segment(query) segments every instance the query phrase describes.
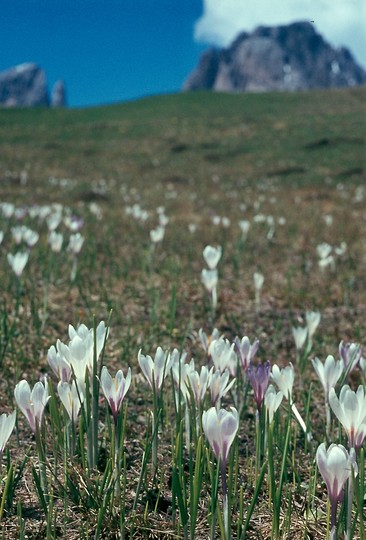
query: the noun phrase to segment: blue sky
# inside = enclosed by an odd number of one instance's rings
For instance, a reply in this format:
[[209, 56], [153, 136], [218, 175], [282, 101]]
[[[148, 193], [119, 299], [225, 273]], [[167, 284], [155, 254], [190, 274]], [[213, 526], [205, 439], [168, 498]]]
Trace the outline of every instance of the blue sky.
[[209, 45], [226, 46], [240, 30], [251, 30], [259, 24], [277, 24], [310, 19], [315, 20], [316, 27], [332, 44], [349, 46], [358, 60], [366, 66], [366, 23], [365, 0], [0, 0], [0, 70], [25, 62], [36, 62], [45, 70], [50, 88], [57, 79], [63, 78], [66, 82], [70, 106], [84, 106], [128, 100], [146, 95], [179, 91], [186, 76], [197, 64], [200, 55]]

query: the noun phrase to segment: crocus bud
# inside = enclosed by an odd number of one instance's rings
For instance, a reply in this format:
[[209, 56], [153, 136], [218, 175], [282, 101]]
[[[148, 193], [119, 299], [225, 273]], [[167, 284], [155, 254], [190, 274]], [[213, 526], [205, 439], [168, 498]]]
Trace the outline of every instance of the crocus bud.
[[84, 399], [83, 393], [79, 389], [79, 394], [74, 380], [70, 385], [68, 382], [59, 381], [57, 388], [58, 393], [61, 401], [64, 406], [67, 413], [71, 421], [76, 422], [82, 403]]
[[258, 410], [260, 412], [263, 402], [265, 393], [267, 390], [269, 384], [270, 372], [270, 363], [268, 360], [264, 363], [260, 363], [256, 368], [251, 363], [248, 368], [248, 377], [254, 392], [254, 395]]
[[18, 406], [27, 419], [33, 432], [36, 433], [36, 423], [38, 420], [38, 426], [41, 426], [44, 410], [49, 399], [47, 381], [44, 385], [41, 381], [37, 382], [31, 391], [29, 383], [24, 379], [15, 386], [14, 393], [15, 399]]
[[339, 351], [340, 357], [344, 365], [344, 369], [350, 373], [357, 365], [362, 355], [362, 349], [360, 344], [356, 343], [351, 343], [345, 344], [342, 339], [339, 345]]
[[308, 335], [308, 328], [306, 327], [292, 327], [292, 332], [295, 343], [296, 348], [299, 352], [303, 346], [304, 345]]
[[255, 355], [258, 349], [259, 345], [259, 340], [255, 339], [252, 344], [247, 336], [244, 336], [241, 340], [237, 336], [234, 341], [236, 349], [238, 353], [242, 369], [245, 371], [247, 370]]
[[281, 403], [283, 398], [283, 394], [282, 391], [276, 392], [276, 391], [273, 385], [269, 385], [264, 398], [264, 402], [267, 412], [268, 410], [269, 424], [272, 423], [274, 415]]

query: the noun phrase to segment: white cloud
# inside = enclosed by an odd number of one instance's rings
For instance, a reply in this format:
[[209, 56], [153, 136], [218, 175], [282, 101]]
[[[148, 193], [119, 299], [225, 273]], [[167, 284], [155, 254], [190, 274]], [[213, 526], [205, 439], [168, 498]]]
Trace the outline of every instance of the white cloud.
[[329, 42], [334, 46], [346, 46], [351, 50], [357, 60], [366, 67], [366, 0], [204, 0], [203, 16], [195, 23], [195, 40], [219, 46], [227, 46], [239, 32], [244, 30], [249, 31], [260, 25], [272, 25], [285, 24], [296, 21], [314, 21], [315, 29]]

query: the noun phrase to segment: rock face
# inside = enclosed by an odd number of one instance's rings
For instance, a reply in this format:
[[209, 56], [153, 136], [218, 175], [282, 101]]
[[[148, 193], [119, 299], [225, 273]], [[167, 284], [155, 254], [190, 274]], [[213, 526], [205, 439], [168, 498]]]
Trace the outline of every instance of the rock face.
[[65, 107], [67, 106], [67, 104], [66, 89], [64, 81], [60, 80], [54, 84], [52, 91], [51, 100], [51, 106], [56, 108]]
[[0, 73], [0, 104], [9, 107], [16, 107], [49, 106], [49, 100], [45, 72], [33, 63], [25, 63], [9, 69]]
[[366, 84], [366, 71], [357, 65], [347, 48], [333, 49], [315, 30], [312, 24], [307, 22], [298, 22], [292, 24], [274, 27], [259, 27], [251, 34], [244, 32], [240, 34], [227, 49], [218, 50], [210, 49], [203, 54], [197, 68], [187, 77], [182, 90], [191, 90], [208, 89], [227, 92], [262, 91], [291, 91], [318, 88], [328, 88], [345, 87]]

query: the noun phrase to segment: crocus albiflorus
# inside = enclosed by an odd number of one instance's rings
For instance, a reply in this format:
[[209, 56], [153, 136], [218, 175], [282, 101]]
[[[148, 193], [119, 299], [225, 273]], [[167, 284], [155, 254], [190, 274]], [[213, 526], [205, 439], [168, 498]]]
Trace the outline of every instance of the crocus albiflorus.
[[340, 357], [343, 362], [345, 370], [349, 373], [357, 366], [362, 355], [362, 348], [360, 344], [356, 343], [351, 343], [345, 344], [342, 339], [339, 345], [339, 353]]
[[50, 397], [48, 394], [48, 389], [47, 380], [44, 385], [41, 381], [37, 382], [31, 391], [29, 383], [24, 379], [15, 386], [14, 393], [15, 399], [18, 406], [27, 419], [33, 432], [36, 432], [36, 424], [38, 421], [38, 426], [41, 426], [44, 410]]
[[63, 353], [65, 350], [62, 343], [58, 338], [56, 345], [56, 347], [52, 345], [49, 349], [47, 355], [48, 362], [52, 370], [59, 380], [63, 382], [69, 382], [71, 378], [72, 374], [72, 369], [70, 364], [65, 357]]
[[336, 361], [332, 355], [328, 355], [323, 364], [319, 358], [312, 359], [312, 363], [315, 370], [323, 387], [327, 400], [331, 388], [334, 388], [340, 377], [343, 371], [343, 366], [341, 361]]
[[209, 387], [211, 398], [211, 405], [214, 406], [219, 407], [221, 398], [228, 393], [231, 388], [235, 382], [235, 379], [229, 382], [230, 373], [227, 369], [223, 372], [217, 370], [214, 372], [210, 371], [209, 383]]
[[54, 230], [52, 230], [49, 235], [48, 240], [48, 242], [53, 252], [57, 253], [61, 251], [63, 240], [63, 234], [58, 232]]
[[303, 346], [304, 345], [308, 335], [308, 328], [306, 327], [292, 327], [292, 332], [295, 343], [295, 344], [297, 351], [301, 350]]
[[83, 393], [79, 389], [79, 393], [74, 380], [71, 384], [67, 382], [59, 381], [57, 388], [58, 394], [63, 405], [71, 421], [76, 422], [82, 403], [84, 399]]
[[266, 409], [268, 413], [269, 423], [270, 425], [272, 422], [274, 417], [274, 413], [276, 412], [280, 405], [283, 399], [283, 395], [282, 391], [276, 392], [274, 386], [270, 384], [265, 394], [264, 398], [264, 402]]
[[165, 229], [163, 226], [159, 225], [157, 228], [150, 231], [150, 238], [152, 243], [155, 244], [162, 242], [163, 239], [165, 234]]
[[349, 386], [345, 384], [342, 388], [338, 398], [333, 387], [329, 393], [329, 404], [334, 413], [346, 431], [350, 448], [360, 448], [366, 435], [366, 393], [364, 388], [361, 384], [358, 388], [357, 392], [352, 391]]
[[255, 290], [255, 301], [258, 309], [260, 307], [260, 303], [261, 291], [263, 286], [264, 280], [264, 275], [258, 272], [253, 273], [253, 279]]
[[119, 411], [123, 400], [131, 384], [131, 368], [128, 368], [126, 379], [124, 376], [122, 370], [119, 370], [113, 379], [105, 365], [103, 366], [100, 379], [101, 388], [108, 403], [112, 413], [115, 422], [116, 424]]
[[306, 311], [305, 315], [308, 332], [309, 341], [311, 342], [313, 336], [320, 322], [321, 316], [322, 315], [318, 312], [312, 311]]
[[208, 245], [204, 248], [203, 252], [203, 256], [209, 268], [209, 269], [213, 270], [216, 268], [219, 261], [222, 255], [222, 250], [221, 246], [217, 247], [213, 247], [213, 246]]
[[294, 369], [292, 363], [284, 368], [280, 369], [276, 364], [273, 365], [271, 375], [271, 379], [276, 383], [278, 387], [282, 392], [285, 398], [289, 400], [291, 405], [293, 401], [292, 398], [292, 392], [294, 381]]
[[78, 231], [77, 233], [73, 234], [70, 235], [68, 247], [67, 248], [72, 254], [77, 255], [79, 254], [83, 245], [85, 239], [84, 238]]
[[28, 261], [29, 256], [29, 252], [17, 252], [14, 256], [10, 253], [7, 254], [7, 258], [8, 262], [16, 276], [19, 278], [21, 275]]
[[222, 336], [217, 328], [214, 328], [211, 334], [212, 335], [208, 335], [203, 331], [202, 327], [198, 332], [199, 342], [200, 340], [201, 345], [206, 352], [208, 353], [209, 347], [212, 341], [216, 340], [224, 336]]
[[258, 410], [259, 412], [262, 406], [263, 400], [269, 384], [270, 372], [271, 367], [268, 359], [266, 362], [258, 364], [255, 368], [252, 363], [248, 366], [248, 377], [254, 392], [254, 395]]
[[141, 349], [138, 353], [138, 362], [142, 371], [146, 378], [150, 386], [155, 389], [156, 392], [160, 392], [163, 382], [165, 378], [168, 374], [170, 370], [170, 359], [167, 351], [164, 352], [162, 348], [158, 347], [155, 354], [154, 360], [152, 360], [151, 356], [142, 354]]
[[201, 280], [204, 286], [209, 293], [211, 293], [212, 305], [214, 311], [217, 305], [217, 293], [218, 273], [217, 269], [202, 269], [201, 276]]
[[351, 474], [354, 463], [354, 457], [350, 455], [342, 445], [331, 444], [327, 451], [324, 443], [323, 443], [318, 446], [316, 454], [316, 461], [320, 472], [326, 484], [329, 498], [331, 505], [331, 539], [335, 539], [336, 520], [337, 506], [338, 502], [342, 500], [344, 491], [344, 487]]
[[217, 411], [214, 406], [202, 414], [202, 427], [217, 460], [219, 460], [222, 483], [224, 514], [224, 522], [226, 538], [229, 538], [229, 532], [230, 528], [229, 523], [228, 502], [226, 476], [226, 467], [230, 448], [235, 438], [239, 424], [239, 416], [237, 410], [231, 406], [230, 412], [223, 409]]
[[247, 371], [247, 370], [255, 355], [258, 349], [259, 345], [259, 340], [255, 339], [252, 344], [247, 336], [244, 336], [241, 340], [237, 336], [234, 341], [236, 349], [238, 353], [241, 365], [243, 371]]
[[238, 359], [236, 354], [234, 350], [234, 343], [231, 344], [228, 339], [221, 338], [212, 341], [209, 347], [208, 351], [211, 358], [216, 369], [223, 372], [228, 369], [231, 375], [235, 376], [236, 374]]
[[7, 442], [14, 428], [16, 419], [16, 411], [12, 411], [14, 412], [8, 415], [4, 413], [0, 416], [0, 459], [2, 455]]
[[324, 390], [325, 397], [326, 419], [326, 429], [327, 437], [330, 438], [330, 432], [331, 420], [330, 415], [329, 402], [328, 398], [330, 389], [334, 388], [341, 375], [343, 371], [343, 366], [341, 361], [336, 361], [332, 355], [328, 355], [324, 363], [324, 364], [317, 358], [313, 359], [312, 362], [314, 368], [319, 378]]
[[219, 458], [222, 469], [226, 468], [230, 448], [235, 438], [239, 424], [239, 418], [237, 410], [232, 406], [230, 412], [223, 409], [217, 411], [215, 407], [211, 407], [208, 411], [203, 412], [202, 417], [202, 426], [205, 434], [211, 446], [217, 461]]
[[194, 363], [192, 362], [190, 363], [191, 369], [188, 370], [186, 383], [187, 387], [191, 389], [193, 394], [194, 400], [197, 407], [203, 402], [209, 383], [210, 373], [205, 365], [201, 367], [200, 375], [194, 368]]

